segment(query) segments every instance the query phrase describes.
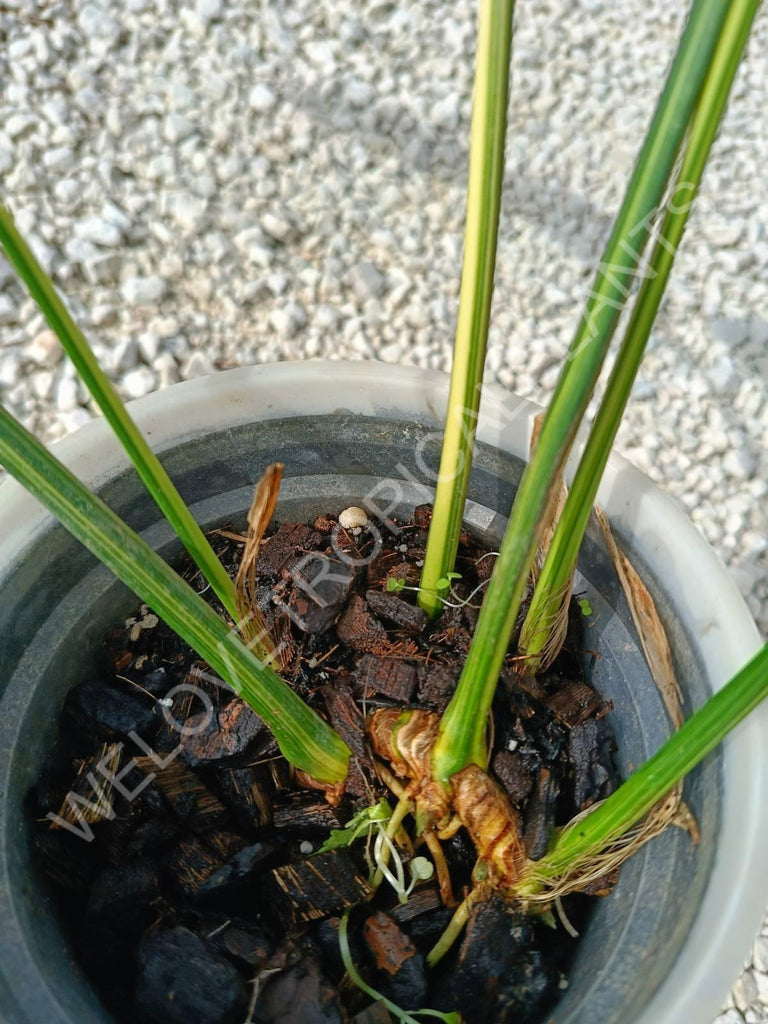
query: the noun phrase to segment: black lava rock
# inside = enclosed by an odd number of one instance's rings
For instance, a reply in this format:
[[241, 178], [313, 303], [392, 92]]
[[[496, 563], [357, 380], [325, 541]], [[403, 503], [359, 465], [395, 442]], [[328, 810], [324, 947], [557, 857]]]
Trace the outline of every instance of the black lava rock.
[[139, 949], [139, 974], [136, 1003], [140, 1019], [147, 1024], [235, 1024], [241, 1024], [246, 1012], [247, 996], [245, 986], [237, 970], [224, 958], [210, 949], [202, 939], [186, 928], [179, 927], [145, 937]]
[[522, 915], [513, 911], [496, 896], [477, 906], [471, 916], [455, 967], [444, 979], [437, 999], [449, 1009], [458, 1010], [464, 1019], [475, 1024], [532, 1024], [541, 1020], [544, 1008], [557, 992], [558, 973], [544, 959], [534, 940], [534, 930]]
[[156, 704], [140, 693], [129, 692], [115, 684], [93, 681], [79, 685], [68, 693], [64, 706], [63, 717], [64, 723], [77, 733], [90, 740], [94, 737], [109, 739], [125, 739], [132, 731], [143, 736], [149, 734], [160, 720], [160, 715]]
[[113, 923], [118, 919], [130, 921], [147, 908], [150, 903], [158, 897], [160, 890], [160, 883], [157, 871], [153, 862], [147, 858], [141, 858], [119, 867], [107, 867], [95, 878], [91, 888], [88, 909], [89, 915], [100, 918], [109, 917]]
[[368, 950], [368, 959], [373, 972], [373, 986], [387, 998], [401, 1006], [418, 1007], [425, 1005], [427, 990], [425, 962], [423, 955], [418, 952], [414, 944], [390, 916], [382, 911], [374, 911], [366, 920], [363, 929], [363, 937]]
[[346, 1018], [337, 991], [322, 974], [314, 961], [306, 957], [293, 966], [275, 976], [266, 986], [258, 1007], [266, 1024], [343, 1024]]

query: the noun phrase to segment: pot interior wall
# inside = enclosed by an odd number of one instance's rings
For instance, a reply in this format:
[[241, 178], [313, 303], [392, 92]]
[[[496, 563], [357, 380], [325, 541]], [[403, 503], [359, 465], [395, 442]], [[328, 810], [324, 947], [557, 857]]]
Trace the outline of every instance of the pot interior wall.
[[[0, 686], [4, 687], [0, 709], [0, 763], [7, 766], [0, 793], [0, 919], [5, 927], [0, 945], [0, 1005], [12, 1024], [96, 1023], [109, 1020], [85, 980], [72, 965], [51, 901], [29, 865], [29, 832], [32, 827], [24, 797], [35, 783], [67, 689], [86, 678], [105, 630], [135, 609], [137, 600], [57, 525], [31, 550], [21, 552], [6, 584], [0, 616]], [[319, 512], [338, 511], [351, 501], [401, 516], [431, 496], [429, 469], [437, 460], [435, 426], [338, 414], [331, 416], [272, 421], [199, 439], [165, 452], [163, 461], [199, 520], [208, 528], [240, 517], [249, 506], [253, 485], [266, 465], [278, 457], [287, 467], [277, 517], [307, 518]], [[615, 894], [599, 903], [580, 945], [568, 989], [548, 1020], [558, 1023], [596, 1021], [627, 1024], [637, 1016], [671, 966], [693, 921], [715, 857], [721, 783], [721, 759], [715, 754], [686, 784], [686, 798], [701, 828], [701, 842], [695, 849], [685, 834], [673, 828], [625, 865]], [[637, 646], [629, 612], [605, 550], [592, 530], [582, 552], [579, 584], [593, 607], [584, 644], [597, 652], [591, 678], [602, 696], [615, 702], [611, 720], [619, 746], [619, 765], [625, 774], [654, 752], [669, 732], [665, 711]], [[468, 520], [496, 545], [523, 466], [517, 458], [480, 445], [473, 469]], [[168, 558], [178, 553], [178, 546], [132, 472], [123, 474], [100, 490], [104, 499]], [[665, 597], [664, 580], [644, 578], [663, 612], [689, 709], [699, 706], [706, 697], [698, 654]]]

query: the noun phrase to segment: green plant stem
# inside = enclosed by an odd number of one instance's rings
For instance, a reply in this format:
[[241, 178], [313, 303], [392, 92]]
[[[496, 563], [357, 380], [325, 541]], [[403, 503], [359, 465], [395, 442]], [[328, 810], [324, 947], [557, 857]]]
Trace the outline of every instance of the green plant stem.
[[732, 0], [693, 118], [681, 166], [645, 276], [639, 291], [625, 335], [544, 563], [520, 637], [517, 654], [525, 655], [527, 671], [535, 673], [548, 637], [548, 625], [553, 609], [574, 568], [601, 479], [663, 295], [728, 97], [760, 0]]
[[128, 413], [114, 387], [101, 368], [82, 331], [78, 328], [52, 282], [16, 228], [11, 213], [0, 203], [0, 241], [9, 261], [22, 279], [118, 438], [150, 493], [234, 621], [239, 620], [233, 583], [157, 457], [151, 449]]
[[469, 479], [480, 398], [493, 287], [503, 176], [513, 9], [513, 0], [481, 0], [475, 75], [463, 265], [450, 387], [439, 471], [418, 599], [420, 606], [433, 617], [442, 611], [441, 595], [447, 588], [438, 586], [455, 564]]
[[449, 923], [427, 956], [427, 963], [430, 968], [434, 967], [450, 950], [468, 921], [472, 906], [478, 900], [477, 891], [473, 889], [456, 909]]
[[179, 634], [264, 720], [277, 740], [283, 755], [294, 765], [322, 782], [335, 783], [345, 779], [350, 751], [339, 736], [287, 686], [279, 676], [256, 657], [206, 602], [109, 508], [78, 481], [47, 449], [0, 405], [0, 464], [48, 508], [62, 524]]
[[403, 1009], [364, 981], [354, 963], [349, 942], [348, 927], [350, 908], [346, 908], [341, 917], [338, 930], [340, 950], [343, 964], [350, 979], [357, 987], [375, 1001], [382, 1003], [395, 1018], [403, 1024], [421, 1024], [415, 1017], [427, 1017], [439, 1020], [446, 1024], [459, 1024], [459, 1015], [455, 1013], [443, 1013], [439, 1011], [425, 1009], [409, 1011]]
[[556, 878], [570, 872], [580, 864], [603, 850], [635, 824], [709, 753], [768, 695], [768, 645], [765, 645], [720, 691], [715, 694], [674, 733], [654, 756], [591, 813], [563, 829], [545, 857], [529, 864], [517, 891], [524, 890], [527, 885]]
[[565, 461], [591, 395], [621, 311], [629, 295], [632, 276], [636, 274], [652, 220], [656, 214], [708, 68], [728, 7], [722, 0], [695, 0], [677, 53], [598, 272], [597, 277], [546, 414], [535, 451], [523, 475], [457, 690], [443, 717], [433, 756], [434, 777], [445, 782], [469, 764], [485, 765], [484, 725], [518, 614], [520, 604], [538, 542], [540, 528], [548, 507], [552, 483]]

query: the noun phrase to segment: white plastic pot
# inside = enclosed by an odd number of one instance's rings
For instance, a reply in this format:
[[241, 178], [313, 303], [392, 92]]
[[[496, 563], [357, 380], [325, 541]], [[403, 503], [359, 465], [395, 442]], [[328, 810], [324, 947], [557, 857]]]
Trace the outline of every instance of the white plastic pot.
[[[185, 383], [131, 404], [132, 413], [205, 527], [244, 510], [265, 463], [278, 457], [287, 463], [280, 508], [334, 510], [375, 491], [377, 508], [411, 506], [430, 497], [430, 476], [447, 396], [446, 376], [371, 362], [305, 362], [244, 368]], [[626, 865], [616, 893], [599, 905], [579, 948], [568, 990], [548, 1020], [568, 1024], [710, 1024], [747, 954], [768, 898], [768, 788], [767, 707], [759, 708], [693, 776], [687, 795], [702, 825], [702, 846], [694, 851], [685, 835], [667, 833]], [[8, 1024], [100, 1024], [109, 1019], [73, 964], [46, 893], [29, 865], [24, 796], [36, 780], [65, 692], [87, 669], [87, 645], [103, 631], [102, 608], [115, 617], [136, 602], [12, 480], [0, 486], [0, 1010]], [[761, 644], [743, 601], [715, 555], [675, 503], [621, 457], [612, 457], [598, 498], [657, 601], [668, 628], [680, 679], [692, 708], [724, 684]], [[477, 529], [498, 535], [527, 450], [533, 405], [490, 386], [484, 393], [468, 521]], [[615, 702], [614, 725], [624, 762], [651, 754], [669, 729], [648, 678], [638, 693], [627, 692], [622, 658], [645, 672], [617, 592], [598, 597], [600, 642], [613, 646], [597, 666]], [[56, 446], [56, 455], [166, 554], [177, 549], [104, 422], [93, 422]], [[605, 561], [593, 536], [582, 569], [586, 588]]]

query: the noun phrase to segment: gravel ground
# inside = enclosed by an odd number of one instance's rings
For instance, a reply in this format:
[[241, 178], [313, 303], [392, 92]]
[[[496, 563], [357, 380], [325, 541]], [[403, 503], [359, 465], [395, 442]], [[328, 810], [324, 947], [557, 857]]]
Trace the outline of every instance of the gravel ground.
[[[280, 4], [215, 0], [4, 0], [0, 7], [0, 173], [19, 226], [34, 242], [122, 393], [132, 399], [181, 380], [244, 363], [323, 356], [448, 368], [460, 262], [474, 38], [474, 2], [297, 0]], [[727, 564], [764, 633], [768, 633], [768, 551], [765, 509], [768, 492], [768, 144], [764, 116], [768, 72], [768, 11], [762, 10], [617, 447], [679, 499]], [[487, 376], [524, 395], [546, 400], [552, 387], [682, 24], [683, 5], [661, 0], [544, 0], [519, 6], [502, 230]], [[29, 427], [50, 441], [84, 424], [95, 412], [39, 315], [0, 262], [0, 398]], [[768, 1021], [768, 922], [718, 1024]]]

